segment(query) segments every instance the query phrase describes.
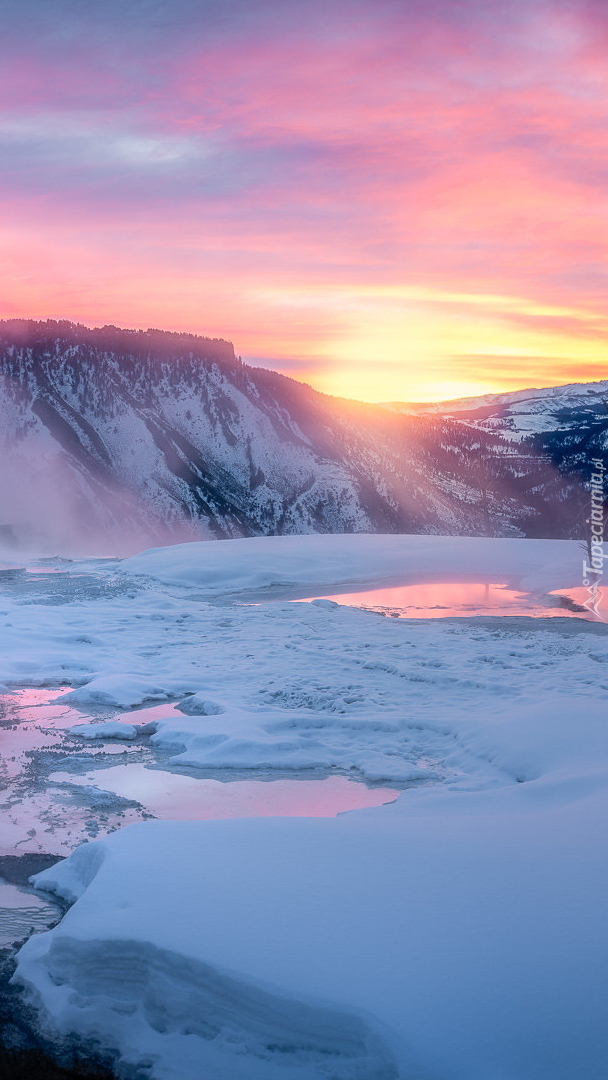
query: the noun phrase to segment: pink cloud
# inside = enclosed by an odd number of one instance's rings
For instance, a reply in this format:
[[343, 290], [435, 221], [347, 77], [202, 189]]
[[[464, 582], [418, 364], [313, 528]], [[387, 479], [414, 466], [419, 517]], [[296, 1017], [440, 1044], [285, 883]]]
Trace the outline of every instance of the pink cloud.
[[[0, 66], [0, 167], [3, 194], [5, 311], [197, 330], [235, 338], [238, 351], [278, 356], [297, 347], [304, 361], [326, 347], [345, 329], [348, 312], [260, 305], [259, 290], [285, 289], [416, 286], [446, 293], [494, 294], [564, 308], [602, 309], [606, 302], [605, 46], [608, 20], [601, 5], [593, 2], [488, 4], [359, 2], [293, 4], [286, 2], [141, 3], [139, 22], [112, 0], [85, 19], [81, 6], [60, 3], [53, 19], [28, 0], [4, 28], [5, 61]], [[521, 333], [577, 335], [576, 322], [543, 321], [513, 312]], [[487, 319], [488, 307], [466, 306], [471, 323]], [[31, 34], [25, 39], [19, 19], [31, 18]], [[436, 303], [447, 316], [455, 305]]]

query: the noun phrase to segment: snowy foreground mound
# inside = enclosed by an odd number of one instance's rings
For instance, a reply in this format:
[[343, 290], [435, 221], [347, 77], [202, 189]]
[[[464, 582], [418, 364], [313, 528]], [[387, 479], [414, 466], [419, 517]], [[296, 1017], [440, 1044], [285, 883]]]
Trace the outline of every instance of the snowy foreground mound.
[[407, 792], [394, 806], [327, 819], [283, 819], [131, 825], [106, 840], [82, 846], [65, 862], [37, 876], [38, 885], [76, 902], [56, 929], [32, 938], [20, 953], [18, 979], [33, 990], [54, 1034], [75, 1032], [120, 1050], [122, 1062], [148, 1066], [158, 1080], [390, 1080], [397, 1077], [436, 1080], [602, 1080], [607, 1056], [605, 1009], [608, 963], [605, 905], [608, 877], [593, 832], [606, 817], [605, 771], [592, 766], [591, 775], [541, 780], [485, 794]]
[[[122, 729], [112, 715], [104, 738], [148, 738], [173, 754], [171, 767], [284, 770], [316, 767], [418, 782], [389, 806], [327, 818], [143, 823], [79, 848], [65, 861], [37, 876], [37, 884], [73, 903], [58, 927], [30, 939], [20, 953], [17, 980], [27, 987], [52, 1038], [76, 1036], [119, 1054], [119, 1076], [169, 1080], [605, 1080], [608, 1051], [605, 1018], [608, 966], [604, 840], [608, 806], [608, 640], [605, 627], [573, 619], [396, 620], [349, 608], [280, 602], [241, 607], [226, 594], [271, 588], [360, 582], [492, 573], [492, 579], [543, 590], [579, 584], [581, 553], [575, 543], [425, 537], [290, 537], [159, 549], [121, 563], [116, 591], [62, 605], [5, 604], [12, 635], [5, 678], [70, 679], [72, 705], [181, 702], [182, 714]], [[80, 725], [77, 735], [103, 740], [105, 724]], [[29, 640], [29, 668], [19, 667]]]

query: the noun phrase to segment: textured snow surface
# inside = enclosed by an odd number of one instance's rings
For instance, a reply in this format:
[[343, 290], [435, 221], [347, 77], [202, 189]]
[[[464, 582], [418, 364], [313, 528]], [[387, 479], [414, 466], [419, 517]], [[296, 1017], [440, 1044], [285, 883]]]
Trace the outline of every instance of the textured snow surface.
[[[608, 638], [605, 626], [576, 619], [497, 618], [401, 620], [343, 606], [267, 600], [280, 588], [311, 596], [321, 582], [335, 595], [338, 586], [394, 580], [463, 580], [491, 569], [493, 579], [540, 591], [579, 584], [582, 553], [576, 543], [404, 537], [332, 536], [231, 541], [157, 549], [105, 570], [108, 587], [60, 604], [6, 598], [1, 621], [10, 626], [3, 680], [72, 684], [83, 702], [179, 702], [180, 711], [133, 728], [165, 750], [173, 768], [275, 772], [323, 768], [406, 784], [393, 805], [326, 818], [274, 818], [203, 822], [146, 822], [79, 848], [69, 859], [38, 876], [35, 883], [74, 904], [57, 928], [31, 938], [19, 955], [18, 974], [50, 1032], [94, 1039], [119, 1053], [126, 1078], [131, 1067], [153, 1080], [573, 1080], [604, 1080], [608, 1047], [605, 1022], [607, 980], [606, 871]], [[93, 738], [103, 737], [103, 723], [87, 724]], [[119, 734], [114, 720], [105, 729], [109, 739]]]
[[71, 726], [70, 734], [79, 736], [88, 740], [93, 739], [108, 739], [131, 740], [136, 738], [137, 732], [137, 726], [114, 721], [109, 722], [78, 725]]
[[170, 699], [171, 693], [166, 689], [156, 685], [148, 679], [138, 676], [112, 675], [91, 680], [83, 687], [64, 695], [63, 700], [75, 705], [79, 704], [84, 705], [91, 704], [114, 705], [126, 707], [138, 705], [147, 702], [161, 702]]
[[[470, 717], [496, 716], [534, 701], [538, 694], [595, 694], [599, 664], [588, 656], [596, 627], [570, 619], [573, 626], [556, 633], [563, 620], [549, 620], [545, 632], [535, 620], [444, 623], [393, 620], [349, 607], [287, 602], [262, 603], [268, 592], [308, 590], [319, 580], [331, 591], [341, 584], [379, 581], [487, 573], [530, 586], [536, 581], [550, 588], [578, 581], [582, 554], [575, 542], [378, 536], [258, 538], [183, 545], [148, 552], [106, 570], [107, 596], [102, 588], [63, 604], [4, 599], [1, 618], [5, 629], [3, 681], [31, 685], [71, 683], [75, 688], [60, 699], [69, 705], [123, 707], [181, 699], [179, 717], [173, 709], [138, 731], [171, 756], [170, 765], [211, 769], [338, 769], [376, 780], [473, 782], [487, 784], [504, 767], [471, 749]], [[233, 597], [235, 588], [258, 600], [245, 605]], [[93, 739], [104, 735], [91, 724]], [[161, 585], [151, 575], [168, 579]]]

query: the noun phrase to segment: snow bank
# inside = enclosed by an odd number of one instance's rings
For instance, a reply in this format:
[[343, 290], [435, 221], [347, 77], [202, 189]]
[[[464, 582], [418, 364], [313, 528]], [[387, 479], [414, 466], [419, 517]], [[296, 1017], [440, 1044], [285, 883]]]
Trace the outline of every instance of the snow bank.
[[75, 735], [87, 740], [104, 740], [108, 739], [131, 740], [136, 739], [138, 732], [138, 728], [134, 725], [124, 723], [116, 721], [79, 725], [75, 725], [70, 728], [70, 735]]
[[424, 728], [413, 723], [410, 711], [362, 716], [344, 711], [293, 711], [287, 716], [280, 709], [244, 710], [228, 705], [223, 715], [184, 719], [175, 716], [154, 720], [151, 744], [171, 753], [169, 765], [205, 769], [265, 770], [330, 769], [356, 773], [371, 781], [431, 783], [440, 782], [453, 788], [490, 788], [514, 782], [538, 780], [554, 769], [569, 783], [580, 775], [590, 781], [599, 766], [601, 776], [608, 756], [606, 722], [602, 711], [590, 709], [586, 698], [563, 699], [559, 694], [547, 692], [541, 702], [531, 700], [531, 695], [493, 702], [491, 711], [478, 707], [467, 708], [447, 707], [425, 718]]
[[188, 696], [178, 703], [176, 707], [179, 711], [187, 715], [193, 715], [210, 716], [219, 715], [225, 712], [225, 708], [219, 704], [206, 698], [203, 693], [196, 693]]
[[[414, 738], [408, 717], [401, 714], [383, 716], [377, 706], [372, 713], [360, 707], [361, 695], [353, 695], [348, 703], [340, 693], [309, 695], [310, 708], [279, 708], [269, 705], [238, 707], [233, 700], [225, 697], [223, 706], [213, 701], [214, 712], [156, 718], [151, 726], [151, 744], [171, 754], [167, 761], [170, 766], [220, 770], [253, 771], [335, 770], [354, 773], [373, 781], [426, 782], [449, 779], [457, 783], [465, 773], [468, 783], [494, 783], [497, 772], [485, 757], [481, 765], [477, 753], [468, 753], [462, 741], [454, 744], [455, 730], [449, 725], [430, 722], [428, 729]], [[432, 744], [434, 753], [427, 752], [426, 743]], [[303, 705], [307, 695], [301, 694], [298, 701]]]
[[196, 586], [208, 596], [280, 587], [320, 589], [342, 585], [396, 583], [438, 580], [463, 580], [480, 575], [494, 580], [525, 585], [529, 580], [536, 588], [551, 589], [580, 585], [582, 552], [577, 541], [506, 539], [466, 537], [355, 534], [260, 537], [212, 542], [196, 542], [153, 549], [124, 560], [119, 569], [123, 573], [149, 576], [167, 584]]
[[125, 674], [97, 677], [78, 689], [61, 696], [61, 701], [79, 705], [98, 704], [113, 706], [132, 707], [148, 702], [161, 702], [169, 700], [172, 695], [167, 689], [137, 675]]
[[118, 1050], [124, 1063], [149, 1067], [153, 1080], [274, 1080], [486, 1080], [490, 1077], [508, 1080], [603, 1080], [608, 1047], [604, 1008], [608, 976], [608, 939], [604, 901], [608, 880], [596, 827], [608, 809], [605, 790], [567, 791], [554, 784], [516, 783], [488, 794], [431, 790], [406, 793], [392, 806], [325, 819], [273, 819], [196, 823], [153, 823], [129, 826], [102, 842], [89, 844], [36, 878], [36, 885], [77, 901], [57, 928], [32, 938], [20, 952], [16, 980], [29, 988], [54, 1034], [76, 1033]]

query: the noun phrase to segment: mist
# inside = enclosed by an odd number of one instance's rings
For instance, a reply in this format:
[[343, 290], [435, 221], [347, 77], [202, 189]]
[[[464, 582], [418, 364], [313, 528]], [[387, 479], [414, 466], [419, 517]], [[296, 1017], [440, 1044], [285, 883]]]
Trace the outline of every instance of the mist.
[[123, 486], [95, 483], [74, 466], [62, 451], [53, 447], [49, 438], [35, 434], [11, 450], [4, 446], [2, 469], [0, 476], [0, 551], [8, 562], [21, 554], [42, 556], [57, 555], [70, 558], [92, 556], [125, 557], [149, 547], [210, 538], [209, 532], [202, 523], [192, 523], [176, 515], [171, 522], [164, 522], [132, 491]]

